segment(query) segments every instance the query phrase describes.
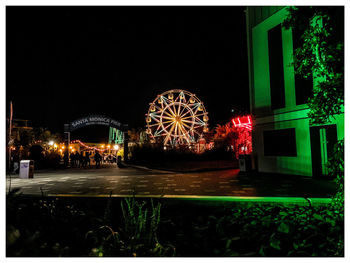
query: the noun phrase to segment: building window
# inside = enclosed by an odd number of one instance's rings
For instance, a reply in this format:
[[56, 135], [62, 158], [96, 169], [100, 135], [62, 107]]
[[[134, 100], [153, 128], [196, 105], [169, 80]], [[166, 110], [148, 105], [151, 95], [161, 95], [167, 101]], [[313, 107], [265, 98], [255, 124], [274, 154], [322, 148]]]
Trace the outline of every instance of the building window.
[[269, 63], [270, 82], [271, 100], [271, 108], [274, 109], [285, 108], [285, 96], [284, 77], [283, 60], [282, 41], [282, 37], [281, 24], [273, 28], [268, 31], [268, 41]]
[[295, 157], [297, 156], [296, 143], [295, 128], [289, 128], [291, 129], [286, 129], [266, 131], [263, 132], [264, 151], [264, 155], [267, 156], [288, 156]]
[[[295, 75], [295, 89], [296, 101], [296, 105], [298, 105], [307, 103], [308, 99], [311, 97], [313, 88], [313, 81], [311, 76], [307, 79], [300, 75], [296, 74]], [[293, 46], [294, 52], [296, 48], [302, 47], [303, 41], [302, 36], [303, 32], [301, 29], [297, 28], [293, 28], [292, 32], [293, 36]]]

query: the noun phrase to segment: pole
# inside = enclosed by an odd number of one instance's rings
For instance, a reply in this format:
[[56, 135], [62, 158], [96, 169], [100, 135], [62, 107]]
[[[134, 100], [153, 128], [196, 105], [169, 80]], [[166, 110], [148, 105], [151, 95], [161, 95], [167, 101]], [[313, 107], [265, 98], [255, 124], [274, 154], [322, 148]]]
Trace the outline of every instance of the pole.
[[8, 150], [9, 154], [8, 163], [8, 168], [10, 172], [11, 158], [11, 148], [12, 142], [11, 138], [12, 132], [12, 124], [13, 112], [13, 108], [12, 101], [10, 101], [10, 110], [9, 127], [9, 133]]
[[70, 125], [68, 124], [64, 124], [64, 134], [65, 144], [66, 148], [65, 146], [64, 163], [65, 167], [68, 167], [69, 163], [69, 152], [70, 136]]
[[125, 131], [124, 134], [124, 162], [127, 163], [128, 161], [128, 151], [129, 153], [128, 144], [129, 139], [128, 136], [128, 131]]

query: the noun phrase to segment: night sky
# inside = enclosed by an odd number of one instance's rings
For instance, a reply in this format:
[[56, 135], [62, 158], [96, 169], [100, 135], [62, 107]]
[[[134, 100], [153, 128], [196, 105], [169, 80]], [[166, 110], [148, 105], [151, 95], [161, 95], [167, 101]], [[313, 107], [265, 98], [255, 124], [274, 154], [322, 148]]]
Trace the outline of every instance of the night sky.
[[[55, 132], [63, 132], [63, 124], [91, 114], [102, 114], [113, 118], [134, 128], [145, 126], [145, 118], [150, 102], [154, 100], [158, 94], [173, 88], [184, 89], [196, 94], [203, 102], [209, 114], [211, 127], [228, 122], [232, 114], [231, 109], [249, 111], [249, 94], [245, 18], [244, 7], [150, 7], [6, 7], [6, 102], [13, 101], [14, 118], [31, 120], [31, 125], [37, 127], [46, 127]], [[85, 130], [92, 136], [106, 135], [106, 127], [96, 127]]]

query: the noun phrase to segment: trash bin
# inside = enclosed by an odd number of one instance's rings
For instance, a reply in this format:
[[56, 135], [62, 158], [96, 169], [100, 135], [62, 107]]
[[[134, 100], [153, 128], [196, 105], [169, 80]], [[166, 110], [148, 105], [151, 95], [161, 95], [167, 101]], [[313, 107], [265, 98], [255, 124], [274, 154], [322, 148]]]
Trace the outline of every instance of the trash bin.
[[23, 179], [33, 178], [34, 176], [34, 161], [32, 160], [21, 160], [20, 164], [20, 168], [19, 177]]
[[251, 156], [249, 155], [239, 155], [239, 167], [241, 172], [244, 172], [251, 171]]

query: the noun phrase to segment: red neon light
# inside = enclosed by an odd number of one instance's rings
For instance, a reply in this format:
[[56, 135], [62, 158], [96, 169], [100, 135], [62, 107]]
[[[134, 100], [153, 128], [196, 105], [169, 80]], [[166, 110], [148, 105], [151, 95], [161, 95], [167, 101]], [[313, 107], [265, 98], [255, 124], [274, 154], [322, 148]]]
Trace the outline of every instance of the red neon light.
[[241, 154], [245, 155], [246, 154], [251, 154], [252, 152], [252, 139], [251, 135], [252, 127], [252, 121], [250, 115], [245, 115], [247, 116], [242, 116], [232, 119], [232, 122], [234, 126], [236, 132], [238, 136], [234, 143], [233, 147], [234, 147], [236, 155], [237, 159]]
[[232, 123], [233, 123], [235, 128], [245, 128], [249, 130], [252, 130], [252, 123], [249, 115], [245, 116], [239, 117], [232, 119]]

